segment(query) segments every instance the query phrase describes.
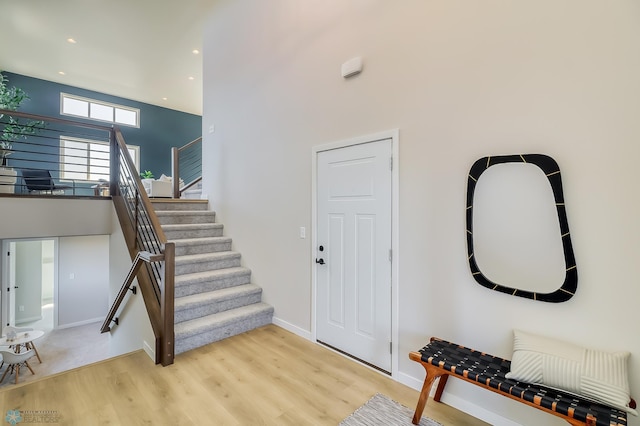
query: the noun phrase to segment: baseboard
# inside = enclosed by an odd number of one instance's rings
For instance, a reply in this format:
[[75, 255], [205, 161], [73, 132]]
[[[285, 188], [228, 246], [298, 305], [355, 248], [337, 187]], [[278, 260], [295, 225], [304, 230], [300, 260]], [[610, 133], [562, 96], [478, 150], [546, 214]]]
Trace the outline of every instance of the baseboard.
[[508, 426], [522, 426], [521, 424], [508, 419], [497, 414], [454, 395], [444, 393], [442, 398], [442, 402], [470, 415], [481, 420], [493, 425]]
[[[423, 381], [405, 373], [399, 372], [395, 378], [395, 380], [417, 391], [421, 391], [423, 383]], [[435, 387], [432, 388], [435, 389]], [[433, 395], [433, 389], [432, 392]]]
[[311, 332], [303, 329], [299, 327], [281, 319], [273, 317], [272, 321], [274, 325], [276, 325], [282, 328], [310, 341], [312, 340], [312, 336]]
[[[441, 401], [447, 405], [481, 420], [493, 425], [508, 426], [521, 426], [521, 425], [508, 419], [459, 397], [446, 392], [446, 389]], [[422, 390], [423, 380], [401, 372], [397, 374], [396, 380], [401, 383], [409, 387], [418, 391]], [[435, 381], [431, 388], [430, 397], [434, 397], [438, 381]]]
[[26, 318], [24, 318], [19, 320], [15, 320], [15, 324], [17, 325], [25, 323], [39, 321], [43, 319], [43, 316], [39, 315], [41, 316], [37, 316]]
[[143, 349], [151, 359], [155, 361], [156, 357], [155, 356], [155, 350], [145, 341], [143, 341]]
[[75, 327], [104, 321], [104, 317], [97, 317], [99, 318], [90, 319], [73, 323], [61, 325], [59, 323], [56, 329], [63, 329]]

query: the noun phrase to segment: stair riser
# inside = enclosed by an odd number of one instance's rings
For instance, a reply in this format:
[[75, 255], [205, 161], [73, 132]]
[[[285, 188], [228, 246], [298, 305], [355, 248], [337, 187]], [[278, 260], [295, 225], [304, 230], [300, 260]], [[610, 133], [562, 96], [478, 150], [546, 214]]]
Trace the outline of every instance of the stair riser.
[[200, 214], [196, 212], [192, 214], [184, 214], [168, 215], [158, 214], [158, 218], [161, 225], [176, 224], [192, 224], [211, 223], [215, 223], [215, 214], [211, 212], [208, 212]]
[[168, 240], [173, 240], [191, 238], [200, 238], [215, 237], [219, 237], [223, 235], [223, 228], [221, 227], [219, 228], [206, 229], [182, 230], [164, 230], [165, 235]]
[[188, 283], [181, 283], [175, 287], [175, 297], [182, 297], [199, 293], [217, 290], [250, 283], [251, 279], [250, 271], [248, 273], [208, 281]]
[[272, 323], [272, 311], [267, 311], [232, 324], [226, 324], [220, 327], [212, 326], [210, 329], [203, 333], [185, 338], [175, 335], [175, 346], [174, 350], [175, 354], [179, 354], [195, 348], [221, 340], [268, 324]]
[[227, 251], [231, 250], [231, 242], [226, 241], [224, 242], [215, 243], [183, 245], [176, 243], [176, 255], [178, 256], [196, 254], [202, 254], [207, 253]]
[[175, 265], [175, 275], [181, 275], [191, 273], [202, 272], [227, 268], [237, 267], [241, 266], [240, 256], [237, 257], [227, 258], [216, 260], [211, 260], [199, 262], [195, 262]]
[[158, 202], [151, 202], [156, 212], [161, 211], [204, 211], [208, 209], [208, 203], [194, 203], [172, 202], [168, 203]]
[[174, 320], [176, 324], [185, 321], [205, 316], [248, 305], [255, 303], [259, 303], [261, 300], [261, 291], [256, 291], [251, 293], [242, 295], [231, 299], [209, 303], [193, 307], [183, 310], [175, 312], [175, 318]]

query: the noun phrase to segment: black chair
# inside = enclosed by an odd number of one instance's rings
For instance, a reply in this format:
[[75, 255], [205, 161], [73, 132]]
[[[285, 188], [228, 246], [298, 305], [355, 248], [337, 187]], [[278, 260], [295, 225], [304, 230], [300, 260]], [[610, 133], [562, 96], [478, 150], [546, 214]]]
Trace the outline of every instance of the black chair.
[[68, 189], [73, 189], [73, 195], [75, 195], [75, 181], [73, 186], [55, 184], [49, 170], [29, 170], [25, 169], [21, 172], [27, 189], [29, 193], [35, 192], [40, 193], [48, 193], [52, 194], [56, 191], [64, 191]]

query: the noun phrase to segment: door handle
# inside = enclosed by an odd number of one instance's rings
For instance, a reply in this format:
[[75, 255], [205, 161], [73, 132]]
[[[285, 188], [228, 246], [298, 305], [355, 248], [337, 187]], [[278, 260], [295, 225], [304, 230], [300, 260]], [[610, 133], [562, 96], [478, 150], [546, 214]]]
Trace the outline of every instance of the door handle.
[[316, 263], [322, 265], [326, 264], [325, 263], [325, 262], [321, 257], [320, 259], [316, 259]]

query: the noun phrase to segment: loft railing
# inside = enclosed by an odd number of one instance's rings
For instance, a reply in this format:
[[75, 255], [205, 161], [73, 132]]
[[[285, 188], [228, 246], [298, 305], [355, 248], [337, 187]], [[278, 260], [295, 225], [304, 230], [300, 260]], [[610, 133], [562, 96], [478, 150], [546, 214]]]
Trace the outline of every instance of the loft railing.
[[200, 137], [179, 148], [172, 148], [172, 176], [176, 176], [180, 179], [173, 179], [173, 198], [180, 198], [185, 191], [195, 185], [202, 180], [202, 137]]
[[[59, 196], [63, 194], [78, 196], [99, 197], [111, 197], [113, 201], [133, 265], [101, 329], [102, 332], [109, 331], [134, 277], [137, 277], [155, 337], [156, 364], [168, 365], [173, 363], [175, 246], [167, 241], [147, 194], [143, 188], [139, 175], [120, 130], [116, 127], [103, 126], [0, 109], [0, 131], [10, 139], [9, 143], [1, 145], [0, 158], [4, 159], [0, 167], [0, 193], [22, 196]], [[33, 181], [29, 181], [29, 171], [47, 171], [57, 186], [31, 188]], [[34, 123], [34, 131], [28, 134], [13, 132], [8, 117]], [[68, 194], [69, 189], [59, 187], [73, 187], [73, 194]]]
[[[101, 192], [100, 183], [109, 181], [109, 145], [112, 128], [106, 126], [4, 110], [0, 109], [0, 194], [37, 195], [106, 196], [106, 191]], [[10, 117], [24, 124], [17, 126], [10, 121]], [[39, 177], [27, 177], [35, 172]]]

